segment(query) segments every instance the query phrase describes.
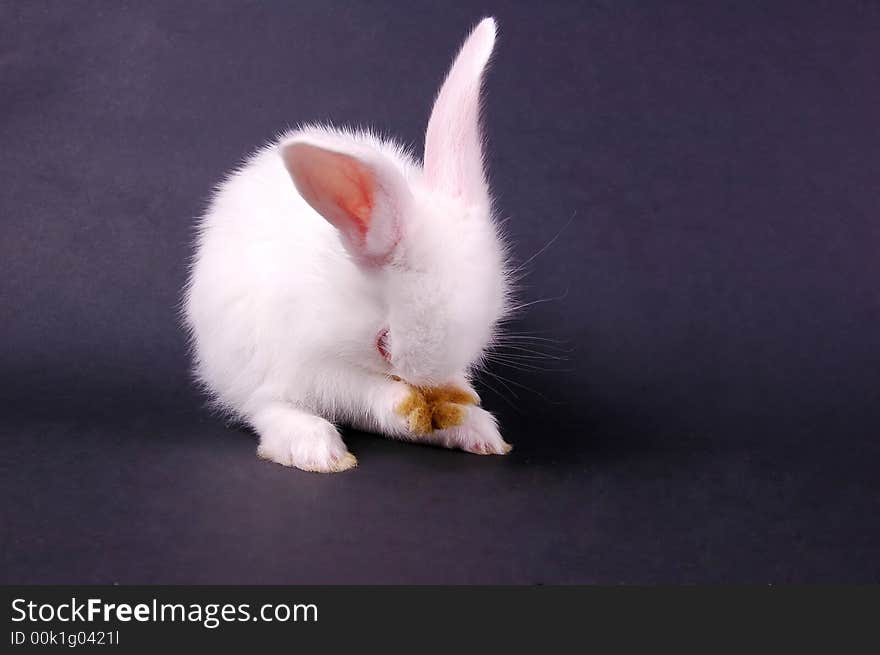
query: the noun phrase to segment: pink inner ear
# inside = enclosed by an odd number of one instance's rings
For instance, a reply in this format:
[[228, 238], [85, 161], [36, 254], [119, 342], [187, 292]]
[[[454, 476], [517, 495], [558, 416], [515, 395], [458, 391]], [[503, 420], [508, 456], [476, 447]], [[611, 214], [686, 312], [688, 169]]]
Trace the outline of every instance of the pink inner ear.
[[363, 241], [369, 228], [374, 205], [375, 180], [372, 171], [351, 157], [306, 144], [299, 143], [291, 146], [286, 158], [288, 167], [300, 192], [310, 205], [332, 224], [348, 236]]
[[[334, 199], [336, 204], [345, 212], [351, 216], [354, 228], [358, 231], [361, 237], [365, 237], [369, 226], [374, 204], [373, 196], [374, 182], [372, 173], [358, 164], [356, 161], [340, 155], [335, 155], [345, 161], [339, 163], [335, 170], [336, 174], [340, 175], [346, 179], [338, 185], [340, 192]], [[332, 175], [335, 171], [331, 170], [328, 174]]]

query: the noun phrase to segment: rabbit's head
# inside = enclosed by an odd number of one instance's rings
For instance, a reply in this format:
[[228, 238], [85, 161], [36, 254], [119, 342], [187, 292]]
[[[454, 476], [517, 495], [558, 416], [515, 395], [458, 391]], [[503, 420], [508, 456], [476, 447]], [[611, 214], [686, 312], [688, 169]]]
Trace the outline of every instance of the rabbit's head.
[[371, 354], [384, 371], [418, 385], [438, 384], [471, 367], [480, 358], [508, 304], [508, 277], [505, 266], [505, 251], [492, 216], [491, 200], [485, 173], [479, 120], [481, 79], [492, 52], [496, 31], [494, 19], [488, 18], [479, 23], [464, 44], [439, 92], [427, 127], [423, 168], [398, 148], [370, 137], [311, 128], [299, 131], [281, 143], [283, 160], [300, 194], [321, 216], [338, 229], [347, 252], [374, 284], [386, 317], [379, 325], [371, 326]]

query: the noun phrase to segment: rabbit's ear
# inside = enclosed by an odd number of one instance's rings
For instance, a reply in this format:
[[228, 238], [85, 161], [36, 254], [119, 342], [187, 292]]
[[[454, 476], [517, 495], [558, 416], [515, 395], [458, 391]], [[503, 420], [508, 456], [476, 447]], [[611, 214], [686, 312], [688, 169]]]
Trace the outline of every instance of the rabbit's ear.
[[478, 202], [487, 198], [488, 191], [483, 166], [482, 140], [480, 130], [480, 95], [482, 76], [493, 50], [497, 27], [493, 18], [485, 18], [476, 27], [466, 40], [437, 96], [426, 132], [424, 162], [426, 180], [429, 186], [470, 202]]
[[299, 193], [320, 215], [339, 230], [343, 238], [343, 244], [360, 264], [379, 265], [387, 261], [401, 237], [401, 219], [411, 195], [405, 181], [390, 163], [383, 161], [381, 156], [362, 153], [355, 155], [312, 144], [305, 140], [294, 140], [283, 144], [281, 151], [286, 167]]

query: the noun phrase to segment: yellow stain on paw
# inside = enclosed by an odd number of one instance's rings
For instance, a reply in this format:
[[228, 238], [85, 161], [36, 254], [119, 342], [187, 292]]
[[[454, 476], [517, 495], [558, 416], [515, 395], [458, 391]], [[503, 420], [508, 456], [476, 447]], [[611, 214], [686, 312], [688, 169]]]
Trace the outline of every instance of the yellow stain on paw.
[[409, 430], [416, 434], [429, 434], [432, 430], [431, 409], [421, 391], [415, 387], [411, 387], [409, 393], [403, 401], [395, 408], [395, 412], [399, 415], [407, 419]]
[[451, 385], [445, 385], [440, 387], [410, 387], [410, 394], [394, 409], [397, 414], [407, 419], [409, 429], [416, 434], [422, 435], [431, 433], [434, 429], [446, 429], [460, 425], [466, 418], [464, 405], [477, 405], [480, 401], [473, 392]]
[[464, 409], [461, 405], [445, 402], [441, 402], [433, 405], [432, 418], [432, 425], [434, 429], [444, 429], [453, 427], [459, 425], [464, 421], [465, 415]]
[[463, 405], [475, 405], [479, 404], [479, 399], [473, 392], [451, 385], [443, 385], [445, 386], [430, 388], [422, 388], [421, 390], [428, 403], [432, 405], [445, 402]]
[[409, 425], [412, 432], [423, 435], [431, 433], [433, 429], [432, 416], [431, 409], [426, 406], [417, 408], [408, 414]]

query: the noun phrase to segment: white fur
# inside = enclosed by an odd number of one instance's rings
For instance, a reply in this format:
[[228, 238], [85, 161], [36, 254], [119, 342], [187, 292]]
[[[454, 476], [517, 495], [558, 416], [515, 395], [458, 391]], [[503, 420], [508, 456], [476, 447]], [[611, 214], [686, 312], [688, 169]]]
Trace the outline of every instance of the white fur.
[[[426, 176], [421, 164], [399, 146], [369, 134], [312, 125], [287, 133], [258, 152], [221, 184], [199, 227], [197, 246], [184, 303], [185, 320], [192, 337], [196, 374], [221, 408], [252, 425], [260, 437], [259, 455], [273, 461], [311, 471], [339, 471], [357, 464], [332, 423], [352, 425], [402, 439], [426, 441], [486, 454], [508, 452], [492, 415], [479, 407], [466, 407], [466, 421], [459, 427], [423, 436], [411, 434], [404, 419], [393, 411], [408, 393], [408, 386], [390, 375], [420, 386], [453, 382], [465, 386], [509, 303], [504, 249], [492, 218], [478, 123], [481, 78], [494, 44], [495, 22], [485, 18], [466, 41], [438, 97], [426, 137]], [[375, 183], [368, 232], [360, 239], [356, 219], [335, 205], [340, 187], [349, 199], [352, 170]], [[382, 358], [375, 345], [378, 333], [389, 328], [390, 362]]]

